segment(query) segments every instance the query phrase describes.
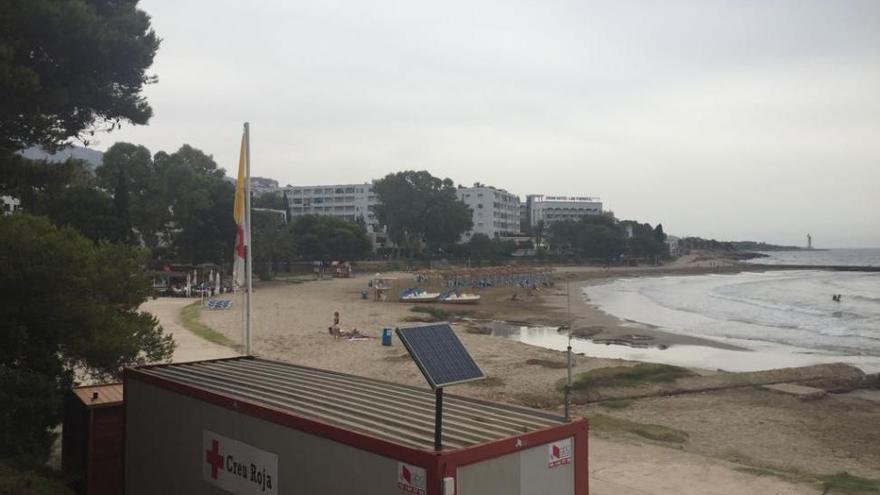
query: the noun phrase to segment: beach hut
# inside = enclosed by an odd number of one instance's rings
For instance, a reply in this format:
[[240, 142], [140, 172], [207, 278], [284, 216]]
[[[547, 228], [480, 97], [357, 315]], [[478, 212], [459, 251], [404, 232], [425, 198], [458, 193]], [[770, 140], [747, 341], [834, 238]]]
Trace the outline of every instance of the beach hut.
[[588, 495], [587, 422], [583, 419], [569, 420], [540, 411], [446, 394], [443, 405], [442, 448], [435, 448], [435, 393], [431, 390], [251, 357], [216, 360], [125, 369], [125, 493], [129, 495], [238, 493], [251, 494], [391, 495], [396, 494], [441, 495]]
[[111, 495], [122, 493], [123, 487], [123, 388], [121, 383], [107, 385], [87, 386], [75, 388], [65, 396], [62, 435], [62, 469], [66, 478], [72, 481], [76, 493], [82, 495]]

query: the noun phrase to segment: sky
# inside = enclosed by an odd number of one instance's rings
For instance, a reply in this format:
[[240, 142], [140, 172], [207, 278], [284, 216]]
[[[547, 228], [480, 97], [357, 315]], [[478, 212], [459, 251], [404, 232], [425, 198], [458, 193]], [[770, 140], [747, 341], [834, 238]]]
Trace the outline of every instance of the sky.
[[153, 152], [177, 150], [184, 142], [213, 155], [218, 164], [234, 174], [243, 121], [251, 124], [252, 174], [295, 185], [366, 182], [400, 170], [426, 170], [464, 185], [480, 182], [520, 194], [598, 196], [618, 218], [663, 224], [667, 234], [803, 245], [811, 232], [816, 247], [880, 247], [880, 0], [566, 1], [422, 1], [266, 0], [140, 0], [162, 42], [151, 71], [159, 80], [144, 91], [155, 112], [150, 123], [101, 135], [93, 147], [104, 150], [118, 140], [142, 144]]

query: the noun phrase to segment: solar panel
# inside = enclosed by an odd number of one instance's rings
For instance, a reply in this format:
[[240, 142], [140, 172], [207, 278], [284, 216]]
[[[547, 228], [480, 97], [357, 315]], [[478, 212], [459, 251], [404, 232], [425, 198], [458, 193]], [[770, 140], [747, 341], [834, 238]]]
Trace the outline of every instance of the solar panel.
[[425, 377], [432, 389], [437, 389], [446, 386], [485, 378], [485, 376], [471, 357], [448, 323], [443, 324], [397, 329], [397, 334]]

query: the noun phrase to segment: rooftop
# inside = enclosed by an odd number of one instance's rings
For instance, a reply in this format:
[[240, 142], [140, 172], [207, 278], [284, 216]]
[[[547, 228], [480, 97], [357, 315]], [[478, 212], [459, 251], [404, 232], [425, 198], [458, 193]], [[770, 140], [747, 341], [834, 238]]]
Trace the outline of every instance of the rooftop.
[[[408, 447], [433, 450], [435, 396], [431, 390], [251, 357], [242, 357], [223, 360], [154, 366], [135, 369], [140, 373], [215, 393], [235, 400], [284, 411], [291, 414], [368, 435]], [[530, 409], [492, 403], [451, 395], [444, 395], [444, 448], [458, 449], [564, 424], [563, 418]]]
[[109, 406], [123, 403], [123, 384], [119, 383], [113, 383], [115, 384], [98, 385], [78, 387], [73, 389], [73, 393], [78, 397], [80, 401], [88, 407]]

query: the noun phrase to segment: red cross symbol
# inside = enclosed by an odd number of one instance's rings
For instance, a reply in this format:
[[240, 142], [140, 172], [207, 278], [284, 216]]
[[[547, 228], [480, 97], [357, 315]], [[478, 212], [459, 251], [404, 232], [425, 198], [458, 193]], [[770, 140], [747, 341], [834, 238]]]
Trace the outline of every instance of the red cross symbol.
[[212, 446], [211, 450], [206, 450], [206, 461], [211, 467], [211, 475], [213, 479], [217, 479], [217, 475], [218, 469], [222, 469], [223, 465], [223, 457], [219, 453], [219, 442], [216, 440], [212, 440]]

